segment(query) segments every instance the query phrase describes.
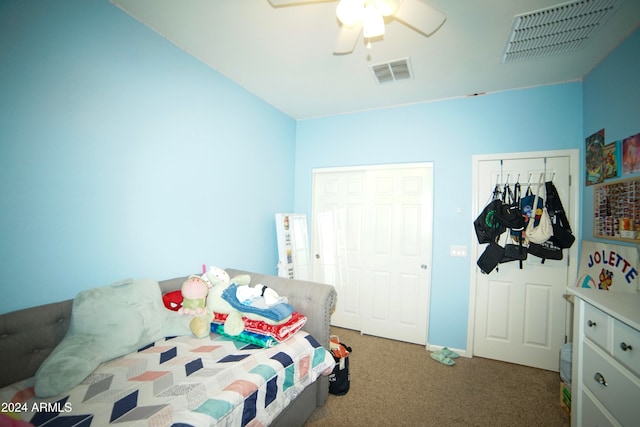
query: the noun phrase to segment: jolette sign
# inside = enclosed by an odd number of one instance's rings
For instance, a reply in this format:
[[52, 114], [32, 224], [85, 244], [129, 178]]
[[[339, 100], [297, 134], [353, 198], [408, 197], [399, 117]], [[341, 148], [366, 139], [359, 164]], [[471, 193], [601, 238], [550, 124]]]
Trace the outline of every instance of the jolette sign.
[[637, 247], [624, 246], [588, 241], [582, 241], [582, 249], [578, 274], [578, 287], [591, 288], [614, 291], [629, 292], [638, 292], [638, 286], [639, 264]]

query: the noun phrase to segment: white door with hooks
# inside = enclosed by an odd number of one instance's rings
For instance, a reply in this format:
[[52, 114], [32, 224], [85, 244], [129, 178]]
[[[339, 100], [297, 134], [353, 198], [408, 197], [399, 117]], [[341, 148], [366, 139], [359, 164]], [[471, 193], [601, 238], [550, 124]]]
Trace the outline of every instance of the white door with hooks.
[[[540, 258], [530, 255], [520, 270], [518, 262], [500, 264], [499, 269], [487, 274], [482, 273], [475, 263], [487, 245], [479, 245], [474, 233], [473, 237], [470, 311], [468, 347], [473, 355], [555, 371], [559, 371], [559, 356], [561, 347], [570, 331], [569, 322], [569, 305], [565, 297], [567, 287], [575, 284], [577, 269], [577, 242], [569, 249], [564, 250], [564, 258], [560, 261], [546, 260], [543, 265]], [[573, 230], [577, 234], [578, 224], [579, 150], [564, 150], [559, 151], [473, 156], [474, 197], [473, 210], [475, 218], [488, 202], [496, 183], [513, 185], [519, 181], [524, 195], [529, 183], [535, 195], [541, 173], [544, 181], [552, 180], [557, 189]], [[543, 184], [541, 196], [545, 197]]]
[[332, 325], [361, 331], [366, 334], [425, 345], [427, 341], [433, 206], [433, 167], [431, 163], [408, 164], [319, 169], [313, 172], [313, 210], [312, 214], [313, 252], [313, 276], [315, 281], [334, 285], [338, 294], [336, 307], [331, 319]]

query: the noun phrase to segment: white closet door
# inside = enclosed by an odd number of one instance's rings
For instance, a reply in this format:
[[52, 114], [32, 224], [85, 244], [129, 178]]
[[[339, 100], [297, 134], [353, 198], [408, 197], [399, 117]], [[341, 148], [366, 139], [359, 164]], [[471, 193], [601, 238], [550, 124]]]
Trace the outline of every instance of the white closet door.
[[363, 333], [426, 345], [429, 300], [432, 220], [432, 164], [415, 164], [352, 169], [334, 169], [314, 172], [314, 206], [313, 210], [314, 236], [314, 280], [334, 284], [338, 292], [337, 308], [332, 317], [332, 325], [359, 330]]
[[[571, 251], [565, 249], [563, 261], [546, 260], [542, 265], [541, 259], [530, 255], [520, 270], [518, 262], [499, 264], [499, 270], [484, 275], [475, 265], [475, 311], [473, 355], [551, 370], [558, 371], [560, 349], [565, 339], [566, 310], [567, 302], [564, 296], [567, 286], [572, 284], [575, 269], [570, 268]], [[486, 205], [492, 189], [497, 181], [503, 184], [508, 178], [512, 186], [519, 177], [523, 192], [526, 192], [529, 179], [534, 193], [541, 173], [546, 174], [545, 180], [553, 179], [570, 220], [576, 216], [571, 210], [576, 206], [575, 193], [570, 187], [571, 159], [570, 155], [555, 155], [551, 152], [543, 156], [522, 154], [520, 158], [513, 157], [502, 160], [490, 159], [478, 161], [475, 176], [477, 213]], [[487, 245], [479, 245], [475, 239], [477, 252], [474, 262]], [[571, 225], [577, 229], [575, 221]]]
[[313, 277], [316, 282], [331, 284], [335, 287], [338, 294], [336, 308], [331, 319], [332, 325], [361, 331], [362, 317], [360, 294], [360, 288], [367, 288], [363, 280], [367, 275], [363, 261], [364, 255], [362, 251], [363, 213], [365, 206], [365, 182], [366, 174], [364, 170], [332, 170], [324, 172], [314, 172], [313, 195], [312, 231]]

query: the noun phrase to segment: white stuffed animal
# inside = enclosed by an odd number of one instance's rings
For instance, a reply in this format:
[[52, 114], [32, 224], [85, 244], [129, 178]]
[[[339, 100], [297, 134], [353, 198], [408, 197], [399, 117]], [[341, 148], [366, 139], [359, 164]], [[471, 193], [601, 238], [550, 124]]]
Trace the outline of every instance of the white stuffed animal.
[[220, 268], [216, 267], [209, 267], [209, 270], [201, 276], [210, 284], [209, 292], [207, 296], [206, 306], [207, 312], [211, 314], [218, 313], [227, 315], [224, 325], [224, 331], [226, 335], [235, 336], [243, 332], [245, 325], [243, 317], [253, 320], [263, 321], [267, 323], [276, 325], [286, 322], [289, 318], [278, 321], [274, 321], [258, 314], [238, 310], [229, 304], [222, 296], [223, 292], [233, 283], [238, 285], [239, 296], [244, 299], [257, 295], [263, 296], [268, 303], [286, 302], [288, 300], [284, 297], [280, 297], [274, 290], [262, 285], [248, 286], [251, 279], [247, 273], [230, 278], [227, 272]]
[[209, 267], [206, 273], [203, 274], [203, 278], [210, 284], [209, 292], [207, 297], [206, 308], [209, 313], [214, 313], [227, 314], [227, 318], [224, 325], [224, 330], [226, 334], [233, 336], [237, 335], [244, 331], [243, 313], [235, 309], [226, 301], [222, 298], [222, 294], [225, 289], [233, 283], [240, 285], [248, 285], [250, 282], [250, 276], [246, 274], [235, 276], [232, 280], [227, 272], [220, 268], [216, 267]]

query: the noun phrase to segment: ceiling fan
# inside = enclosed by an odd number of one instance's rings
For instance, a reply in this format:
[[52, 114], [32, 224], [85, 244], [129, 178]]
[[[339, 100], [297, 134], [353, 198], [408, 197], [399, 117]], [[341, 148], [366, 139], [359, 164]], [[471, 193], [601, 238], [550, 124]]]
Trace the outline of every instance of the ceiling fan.
[[[369, 48], [371, 39], [382, 37], [384, 33], [385, 17], [395, 19], [425, 36], [430, 36], [445, 22], [446, 16], [441, 12], [428, 5], [421, 0], [340, 0], [336, 8], [336, 15], [340, 24], [340, 28], [333, 54], [340, 55], [352, 53], [362, 33]], [[308, 3], [324, 2], [336, 0], [268, 0], [273, 7], [301, 5]]]

